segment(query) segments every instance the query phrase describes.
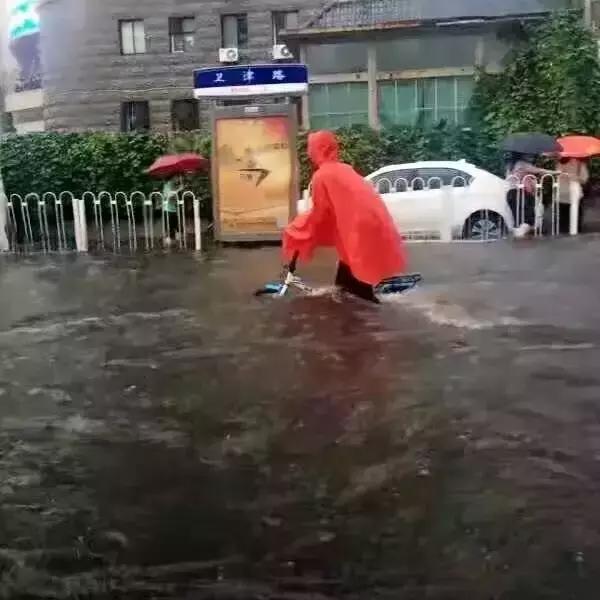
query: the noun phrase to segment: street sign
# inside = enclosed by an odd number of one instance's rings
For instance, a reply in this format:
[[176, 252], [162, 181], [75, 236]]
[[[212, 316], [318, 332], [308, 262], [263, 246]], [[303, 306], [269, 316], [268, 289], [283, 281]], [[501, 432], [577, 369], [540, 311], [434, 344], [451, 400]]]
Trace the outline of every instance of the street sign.
[[308, 76], [307, 67], [302, 64], [259, 64], [261, 65], [226, 66], [203, 68], [194, 71], [194, 96], [198, 99], [232, 97], [248, 97], [276, 95], [282, 96], [289, 95], [302, 95], [308, 93]]

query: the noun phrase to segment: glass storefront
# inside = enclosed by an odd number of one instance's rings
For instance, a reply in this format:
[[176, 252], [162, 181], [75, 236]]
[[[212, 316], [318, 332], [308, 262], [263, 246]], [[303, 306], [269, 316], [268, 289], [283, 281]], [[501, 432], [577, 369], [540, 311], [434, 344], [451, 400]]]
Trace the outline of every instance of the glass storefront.
[[310, 86], [309, 104], [310, 114], [310, 125], [312, 129], [334, 128], [356, 124], [368, 124], [368, 88], [367, 83], [357, 82], [345, 83], [315, 84]]
[[[474, 85], [474, 79], [470, 76], [460, 76], [386, 81], [378, 82], [378, 113], [381, 126], [386, 127], [397, 125], [430, 127], [444, 121], [449, 125], [459, 125], [464, 123]], [[310, 86], [309, 106], [310, 110], [310, 125], [312, 129], [331, 128], [356, 124], [368, 124], [368, 83], [360, 82], [347, 83], [314, 84]]]
[[468, 106], [473, 92], [474, 80], [472, 76], [463, 76], [387, 81], [378, 83], [378, 108], [380, 123], [383, 127], [395, 125], [413, 126], [417, 125], [425, 127], [432, 126], [444, 121], [449, 125], [459, 125], [464, 122]]

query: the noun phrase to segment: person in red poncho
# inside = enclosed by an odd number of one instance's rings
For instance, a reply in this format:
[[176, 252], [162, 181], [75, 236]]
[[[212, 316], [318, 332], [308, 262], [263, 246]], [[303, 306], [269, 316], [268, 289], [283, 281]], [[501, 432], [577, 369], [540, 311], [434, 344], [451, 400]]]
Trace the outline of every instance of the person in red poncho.
[[285, 259], [289, 261], [295, 257], [301, 261], [310, 260], [315, 249], [320, 246], [334, 246], [338, 252], [339, 262], [335, 285], [362, 298], [377, 302], [373, 287], [386, 278], [400, 274], [407, 267], [403, 242], [383, 201], [372, 185], [347, 164], [340, 162], [338, 141], [331, 131], [319, 131], [308, 136], [308, 155], [316, 170], [311, 181], [313, 209], [296, 217], [286, 228], [283, 235], [283, 251]]

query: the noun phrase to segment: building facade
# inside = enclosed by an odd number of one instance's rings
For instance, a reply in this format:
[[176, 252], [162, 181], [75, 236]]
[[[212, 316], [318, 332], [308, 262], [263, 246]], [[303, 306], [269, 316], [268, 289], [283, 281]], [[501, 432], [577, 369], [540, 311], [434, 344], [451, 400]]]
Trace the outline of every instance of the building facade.
[[316, 15], [323, 4], [323, 0], [45, 0], [40, 5], [45, 124], [48, 130], [100, 129], [113, 131], [151, 128], [161, 130], [197, 128], [206, 124], [206, 106], [193, 101], [192, 73], [194, 68], [219, 64], [219, 49], [237, 47], [240, 63], [271, 62], [279, 31], [286, 27], [295, 27]]
[[375, 127], [398, 125], [428, 127], [443, 121], [454, 126], [464, 123], [478, 70], [497, 72], [503, 68], [524, 24], [549, 18], [552, 11], [569, 7], [569, 0], [455, 0], [443, 2], [439, 0], [345, 0], [330, 3], [314, 18], [284, 36], [290, 48], [308, 64], [310, 73], [310, 93], [303, 106], [303, 121], [313, 128], [328, 128], [359, 123]]
[[442, 120], [460, 125], [468, 107], [478, 67], [491, 71], [501, 69], [511, 48], [509, 31], [525, 22], [547, 18], [552, 10], [566, 7], [570, 0], [343, 0], [336, 2], [321, 0], [39, 0], [41, 73], [40, 85], [33, 91], [40, 117], [36, 123], [41, 129], [62, 131], [97, 130], [117, 131], [198, 129], [207, 126], [210, 105], [193, 100], [192, 75], [193, 69], [235, 59], [242, 64], [274, 61], [274, 46], [278, 60], [286, 60], [281, 44], [286, 44], [295, 58], [309, 65], [310, 92], [300, 108], [301, 123], [305, 128], [332, 127], [361, 123], [373, 126], [434, 124]]

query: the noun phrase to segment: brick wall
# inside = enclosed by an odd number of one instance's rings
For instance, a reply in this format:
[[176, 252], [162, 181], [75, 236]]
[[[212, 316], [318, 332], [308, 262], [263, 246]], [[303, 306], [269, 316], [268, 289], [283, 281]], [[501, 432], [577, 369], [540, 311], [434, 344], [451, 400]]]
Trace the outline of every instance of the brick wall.
[[[220, 14], [248, 13], [248, 49], [242, 51], [241, 62], [270, 61], [272, 39], [271, 10], [300, 10], [300, 23], [306, 22], [323, 4], [322, 0], [49, 0], [40, 6], [41, 24], [41, 48], [45, 95], [45, 121], [48, 130], [72, 130], [97, 129], [118, 131], [120, 127], [120, 107], [122, 102], [134, 100], [149, 100], [152, 129], [167, 130], [171, 128], [171, 100], [192, 98], [192, 72], [194, 68], [216, 64], [221, 40]], [[145, 20], [147, 53], [143, 55], [120, 56], [118, 20], [132, 18]], [[196, 17], [196, 31], [194, 49], [190, 53], [170, 54], [168, 21], [171, 16]]]

